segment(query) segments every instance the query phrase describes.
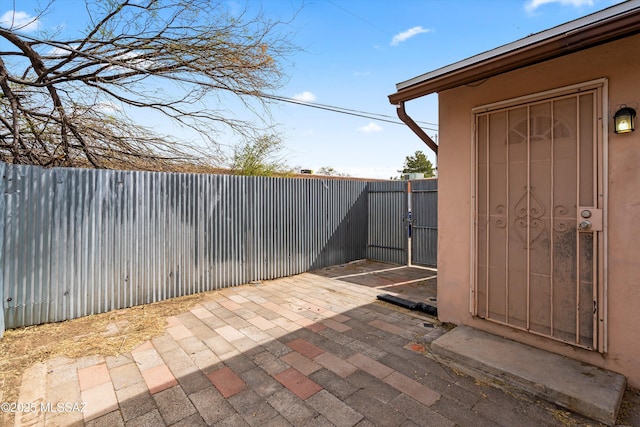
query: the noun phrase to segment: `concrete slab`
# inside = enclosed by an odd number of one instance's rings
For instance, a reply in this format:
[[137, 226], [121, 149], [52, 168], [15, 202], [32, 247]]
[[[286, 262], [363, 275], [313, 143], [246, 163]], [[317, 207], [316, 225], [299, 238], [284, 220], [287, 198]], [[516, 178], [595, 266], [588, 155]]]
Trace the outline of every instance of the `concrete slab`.
[[379, 294], [390, 294], [417, 303], [423, 303], [437, 308], [437, 270], [432, 268], [413, 266], [405, 266], [369, 260], [361, 260], [329, 267], [313, 272], [319, 275], [362, 286], [376, 289]]
[[558, 355], [465, 326], [459, 326], [432, 342], [431, 351], [440, 361], [467, 374], [502, 388], [515, 388], [611, 426], [615, 424], [627, 381], [624, 376], [592, 366]]

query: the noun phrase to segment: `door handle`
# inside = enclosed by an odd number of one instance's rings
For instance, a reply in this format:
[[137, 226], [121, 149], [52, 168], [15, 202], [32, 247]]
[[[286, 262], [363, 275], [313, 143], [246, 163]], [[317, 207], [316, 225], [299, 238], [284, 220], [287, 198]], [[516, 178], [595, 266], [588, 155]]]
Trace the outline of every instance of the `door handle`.
[[577, 212], [577, 221], [578, 219], [577, 227], [578, 231], [589, 232], [598, 232], [603, 230], [603, 213], [602, 209], [597, 208], [588, 206], [579, 206]]
[[578, 225], [578, 230], [581, 231], [588, 231], [592, 228], [592, 224], [591, 221], [586, 220], [582, 220]]

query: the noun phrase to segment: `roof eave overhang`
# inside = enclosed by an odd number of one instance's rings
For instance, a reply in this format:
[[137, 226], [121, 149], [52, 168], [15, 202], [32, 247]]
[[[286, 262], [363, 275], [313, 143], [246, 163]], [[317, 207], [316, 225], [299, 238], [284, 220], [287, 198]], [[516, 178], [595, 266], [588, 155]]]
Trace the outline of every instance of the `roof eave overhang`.
[[394, 105], [434, 93], [471, 83], [542, 62], [632, 35], [640, 32], [640, 8], [632, 10], [625, 14], [559, 35], [474, 63], [453, 70], [447, 73], [438, 75], [402, 89], [393, 94], [389, 95], [389, 101]]

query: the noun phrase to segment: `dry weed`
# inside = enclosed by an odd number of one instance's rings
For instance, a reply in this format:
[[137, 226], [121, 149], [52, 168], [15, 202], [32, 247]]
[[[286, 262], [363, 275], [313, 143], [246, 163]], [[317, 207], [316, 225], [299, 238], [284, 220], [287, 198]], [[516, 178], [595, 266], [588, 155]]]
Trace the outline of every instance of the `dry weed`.
[[160, 302], [123, 309], [61, 322], [26, 327], [6, 331], [0, 343], [0, 375], [2, 387], [2, 400], [6, 402], [17, 401], [22, 373], [32, 365], [56, 357], [76, 358], [93, 355], [116, 356], [129, 351], [153, 337], [161, 335], [165, 330], [166, 318], [187, 311], [205, 298], [206, 294], [198, 294], [171, 299]]

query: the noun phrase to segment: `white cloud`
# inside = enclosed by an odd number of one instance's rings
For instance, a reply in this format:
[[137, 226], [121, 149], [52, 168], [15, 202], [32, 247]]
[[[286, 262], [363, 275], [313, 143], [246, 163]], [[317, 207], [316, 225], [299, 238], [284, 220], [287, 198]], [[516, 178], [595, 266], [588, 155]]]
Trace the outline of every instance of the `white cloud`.
[[19, 11], [10, 10], [4, 13], [0, 18], [0, 26], [10, 29], [15, 30], [21, 30], [27, 32], [36, 31], [39, 27], [39, 21], [37, 18], [31, 17], [28, 13]]
[[308, 91], [304, 91], [304, 92], [293, 95], [293, 99], [304, 102], [312, 102], [316, 100], [316, 96], [311, 92]]
[[54, 56], [59, 57], [69, 55], [72, 51], [72, 50], [77, 48], [78, 47], [77, 43], [76, 45], [65, 45], [58, 47], [53, 47], [48, 53], [49, 56]]
[[113, 114], [122, 110], [118, 105], [111, 101], [106, 101], [104, 102], [98, 102], [95, 106], [96, 109], [106, 114]]
[[371, 74], [369, 71], [363, 72], [362, 72], [357, 71], [353, 73], [353, 76], [357, 77], [362, 76], [367, 76]]
[[593, 6], [594, 2], [593, 0], [528, 0], [525, 5], [525, 10], [528, 12], [533, 12], [539, 7], [546, 4], [551, 4], [556, 3], [565, 6], [581, 7], [584, 6]]
[[368, 125], [358, 128], [358, 131], [365, 133], [379, 132], [382, 131], [382, 127], [371, 121]]
[[59, 57], [69, 54], [69, 50], [59, 47], [54, 47], [48, 52], [48, 56]]
[[392, 38], [391, 45], [396, 47], [400, 43], [410, 38], [422, 33], [427, 33], [433, 30], [426, 29], [421, 26], [416, 26], [397, 34]]
[[118, 56], [115, 59], [126, 63], [138, 69], [148, 69], [152, 68], [157, 65], [157, 62], [152, 60], [140, 58], [139, 57], [145, 55], [145, 52], [131, 51]]
[[112, 59], [114, 62], [118, 62], [123, 65], [113, 65], [107, 68], [110, 72], [118, 73], [133, 69], [137, 71], [153, 69], [158, 64], [156, 61], [140, 58], [140, 56], [144, 56], [144, 52], [132, 51], [118, 55], [114, 55]]

